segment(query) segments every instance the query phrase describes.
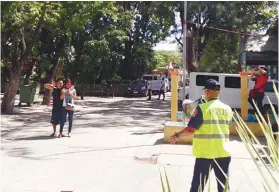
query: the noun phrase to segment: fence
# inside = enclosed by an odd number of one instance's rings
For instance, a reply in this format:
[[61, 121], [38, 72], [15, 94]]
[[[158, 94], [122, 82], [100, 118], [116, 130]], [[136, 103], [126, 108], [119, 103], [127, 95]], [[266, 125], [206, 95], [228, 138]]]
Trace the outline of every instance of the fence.
[[[75, 87], [76, 91], [77, 89], [77, 94], [80, 95], [83, 93], [85, 97], [86, 96], [100, 96], [102, 92], [102, 89], [101, 84], [76, 84]], [[128, 84], [113, 84], [111, 89], [115, 96], [124, 96], [128, 89]], [[40, 84], [40, 94], [43, 94], [44, 92], [44, 85], [42, 84]], [[3, 88], [2, 86], [2, 94], [7, 86], [6, 84]]]
[[[101, 95], [102, 91], [102, 87], [101, 84], [76, 84], [75, 87], [79, 96], [80, 95], [81, 95], [83, 91], [84, 96], [97, 96]], [[127, 92], [128, 84], [113, 84], [111, 90], [114, 94], [116, 96], [124, 96], [125, 92]]]

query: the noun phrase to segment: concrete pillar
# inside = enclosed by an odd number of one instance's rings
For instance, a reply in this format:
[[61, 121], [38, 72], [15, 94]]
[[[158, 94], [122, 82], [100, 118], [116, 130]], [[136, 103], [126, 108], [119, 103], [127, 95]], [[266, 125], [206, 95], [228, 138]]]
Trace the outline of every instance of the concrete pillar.
[[241, 116], [243, 120], [247, 120], [248, 118], [248, 73], [244, 71], [242, 72], [240, 72], [241, 80], [241, 102], [240, 100], [241, 104]]
[[178, 78], [179, 72], [177, 71], [170, 71], [169, 74], [170, 72], [171, 80], [171, 121], [176, 122], [177, 120], [178, 103]]

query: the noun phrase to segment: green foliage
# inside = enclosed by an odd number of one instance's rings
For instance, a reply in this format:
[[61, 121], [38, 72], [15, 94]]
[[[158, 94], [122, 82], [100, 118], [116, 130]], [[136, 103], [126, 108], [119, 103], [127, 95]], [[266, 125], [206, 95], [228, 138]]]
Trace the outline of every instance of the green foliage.
[[[267, 150], [262, 147], [259, 149], [254, 145], [261, 145], [259, 141], [255, 136], [247, 125], [238, 114], [235, 120], [236, 120], [237, 124], [236, 128], [239, 134], [241, 139], [245, 145], [245, 146], [257, 168], [262, 178], [262, 183], [266, 191], [271, 192], [278, 191], [279, 185], [278, 179], [279, 171], [278, 162], [279, 158], [278, 145], [278, 140], [276, 141], [274, 137], [272, 129], [270, 120], [269, 118], [267, 122], [261, 114], [260, 116], [256, 115], [257, 120], [265, 137], [267, 141]], [[272, 114], [274, 115], [275, 119], [274, 123], [278, 126], [279, 124], [279, 120], [278, 115], [275, 110], [268, 97], [269, 102], [272, 107]], [[274, 83], [273, 87], [278, 101], [279, 101], [279, 96], [277, 88]], [[259, 114], [259, 110], [257, 107], [257, 111]], [[264, 154], [264, 156], [260, 154]]]
[[183, 61], [182, 58], [182, 54], [180, 52], [176, 51], [156, 51], [155, 50], [154, 55], [151, 61], [151, 65], [153, 68], [154, 69], [158, 68], [165, 67], [171, 62], [173, 62], [180, 66], [182, 66]]
[[170, 2], [158, 2], [154, 1], [152, 2], [125, 2], [124, 5], [133, 15], [133, 26], [130, 30], [129, 35], [129, 40], [125, 42], [125, 49], [124, 53], [125, 59], [121, 63], [121, 67], [119, 71], [120, 76], [126, 79], [136, 79], [140, 77], [145, 71], [152, 69], [153, 65], [151, 60], [153, 55], [152, 47], [157, 43], [169, 36], [169, 32], [171, 27], [175, 21], [173, 4]]
[[[172, 192], [171, 191], [171, 189], [168, 177], [165, 169], [164, 170], [165, 180], [164, 182], [163, 177], [160, 170], [160, 177], [162, 189], [163, 192], [166, 192], [166, 189], [167, 189], [167, 192]], [[165, 181], [167, 185], [167, 188], [165, 188], [165, 184], [164, 186]]]
[[[63, 64], [63, 72], [75, 79], [90, 81], [104, 79], [108, 80], [118, 75], [123, 79], [137, 79], [144, 73], [159, 67], [164, 67], [171, 61], [182, 65], [182, 60], [179, 53], [157, 52], [152, 51], [153, 46], [167, 37], [172, 33], [181, 33], [175, 22], [174, 10], [179, 11], [183, 16], [183, 2], [148, 2], [140, 1], [132, 2], [128, 1], [116, 2], [85, 1], [87, 2], [2, 2], [1, 7], [2, 13], [1, 17], [2, 55], [4, 66], [12, 68], [10, 60], [30, 56], [40, 57], [39, 69], [48, 74], [54, 69], [58, 61]], [[264, 29], [270, 24], [276, 13], [273, 2], [188, 2], [188, 20], [202, 24], [198, 31], [197, 25], [187, 24], [193, 38], [194, 53], [198, 52], [199, 58], [199, 71], [233, 72], [238, 58], [240, 37], [238, 35], [219, 32], [203, 27], [208, 26], [243, 32], [252, 32]], [[18, 65], [20, 69], [23, 65]]]
[[[193, 56], [193, 59], [197, 57], [196, 53], [198, 53], [198, 65], [201, 65], [198, 70], [207, 71], [216, 71], [220, 65], [223, 70], [222, 72], [230, 72], [234, 70], [235, 61], [237, 61], [239, 53], [243, 49], [239, 46], [240, 44], [241, 36], [233, 33], [223, 32], [214, 29], [206, 28], [211, 27], [244, 33], [258, 33], [259, 31], [266, 30], [272, 22], [276, 19], [277, 13], [276, 6], [276, 2], [258, 1], [249, 2], [247, 1], [216, 1], [212, 2], [196, 1], [187, 2], [188, 6], [187, 13], [187, 20], [195, 23], [199, 23], [199, 25], [188, 23], [187, 28], [191, 35], [193, 41], [193, 45], [187, 45], [192, 47], [187, 50], [194, 49], [193, 55], [189, 52], [187, 53], [189, 57]], [[182, 43], [182, 30], [176, 25], [173, 31], [173, 33], [179, 36], [178, 40], [181, 45]], [[183, 2], [174, 2], [177, 9], [180, 13], [180, 17], [183, 18], [184, 9], [183, 8]], [[247, 40], [248, 36], [245, 36], [243, 43]], [[223, 65], [224, 63], [231, 66], [225, 67]], [[206, 65], [210, 66], [207, 69]]]
[[[222, 33], [218, 33], [220, 34], [217, 34], [209, 40], [207, 45], [204, 50], [204, 54], [200, 61], [199, 60], [198, 70], [204, 72], [219, 72], [236, 73], [238, 65], [237, 66], [238, 60], [237, 62], [238, 56], [238, 48], [237, 50], [238, 45], [233, 42], [238, 40], [233, 36], [227, 36], [229, 35]], [[220, 39], [222, 39], [223, 43], [221, 45], [220, 43]]]

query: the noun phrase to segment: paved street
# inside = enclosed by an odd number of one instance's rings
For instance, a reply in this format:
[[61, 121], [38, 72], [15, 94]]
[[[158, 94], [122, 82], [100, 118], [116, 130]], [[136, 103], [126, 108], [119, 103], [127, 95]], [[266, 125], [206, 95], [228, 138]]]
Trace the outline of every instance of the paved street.
[[[173, 192], [188, 192], [191, 182], [194, 162], [190, 145], [171, 145], [162, 143], [164, 122], [169, 119], [170, 111], [170, 95], [168, 94], [166, 101], [157, 101], [155, 96], [152, 101], [147, 101], [143, 98], [109, 98], [85, 97], [85, 100], [77, 102], [77, 109], [71, 138], [49, 138], [52, 128], [49, 122], [51, 107], [36, 105], [30, 108], [24, 107], [17, 109], [18, 114], [12, 116], [2, 115], [1, 121], [2, 127], [1, 135], [2, 139], [1, 145], [2, 153], [2, 171], [1, 186], [3, 192], [58, 192], [62, 191], [87, 192], [162, 192], [161, 187], [159, 171], [166, 168]], [[262, 191], [260, 178], [254, 165], [243, 145], [235, 136], [231, 142], [233, 160], [231, 166], [231, 191], [248, 192]], [[216, 182], [212, 171], [210, 187], [212, 191], [216, 191]], [[69, 126], [65, 125], [65, 134]]]

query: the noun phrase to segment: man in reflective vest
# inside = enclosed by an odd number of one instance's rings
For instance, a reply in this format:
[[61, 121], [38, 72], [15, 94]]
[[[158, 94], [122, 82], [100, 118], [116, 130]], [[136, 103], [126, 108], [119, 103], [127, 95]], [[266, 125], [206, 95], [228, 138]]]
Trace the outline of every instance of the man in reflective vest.
[[218, 188], [218, 192], [223, 192], [225, 187], [228, 175], [231, 156], [228, 148], [229, 142], [229, 127], [233, 114], [232, 109], [227, 105], [223, 103], [218, 99], [220, 92], [220, 85], [216, 80], [210, 79], [206, 82], [204, 90], [206, 102], [198, 105], [189, 122], [188, 127], [179, 132], [175, 133], [170, 139], [170, 143], [175, 144], [178, 139], [184, 136], [194, 134], [193, 139], [193, 154], [196, 158], [194, 169], [193, 178], [190, 192], [198, 192], [203, 190], [210, 174], [211, 169], [214, 169], [215, 175], [217, 178]]

